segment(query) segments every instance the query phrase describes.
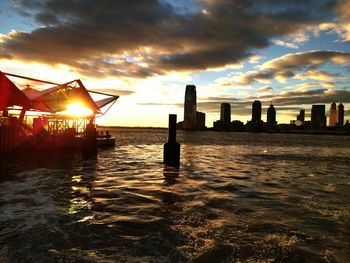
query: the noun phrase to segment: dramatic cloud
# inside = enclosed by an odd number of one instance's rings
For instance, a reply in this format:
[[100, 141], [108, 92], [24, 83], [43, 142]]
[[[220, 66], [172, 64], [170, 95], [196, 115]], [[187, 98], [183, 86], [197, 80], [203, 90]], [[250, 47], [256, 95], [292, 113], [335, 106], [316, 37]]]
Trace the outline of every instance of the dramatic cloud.
[[265, 86], [257, 89], [260, 91], [266, 92], [270, 92], [274, 89], [273, 88], [269, 86]]
[[281, 38], [275, 39], [272, 40], [273, 43], [280, 46], [284, 46], [290, 48], [295, 49], [299, 48], [300, 45], [308, 41], [310, 37], [310, 34], [314, 35], [318, 35], [318, 30], [315, 30], [315, 27], [310, 27], [305, 29], [304, 29], [290, 34]]
[[309, 88], [316, 87], [330, 88], [334, 88], [336, 84], [335, 82], [305, 82], [307, 83], [303, 83], [297, 84], [291, 87], [292, 88], [296, 90], [302, 91], [303, 90], [308, 90]]
[[[197, 0], [197, 7], [185, 12], [179, 12], [177, 8], [163, 1], [151, 0], [128, 1], [86, 0], [16, 0], [17, 7], [43, 26], [31, 32], [16, 32], [1, 39], [0, 58], [13, 58], [50, 64], [61, 64], [68, 65], [80, 74], [97, 77], [112, 76], [119, 76], [145, 78], [149, 76], [160, 75], [175, 71], [194, 71], [222, 67], [239, 63], [241, 60], [252, 57], [254, 50], [268, 47], [272, 39], [297, 32], [306, 26], [315, 26], [321, 23], [329, 23], [335, 14], [330, 11], [336, 8], [336, 2], [331, 0], [282, 1], [261, 0], [257, 1], [237, 0]], [[299, 43], [304, 40], [302, 36], [294, 43]]]
[[294, 78], [303, 80], [308, 79], [318, 80], [323, 81], [331, 81], [336, 77], [341, 75], [338, 73], [334, 74], [323, 71], [312, 69], [305, 72], [296, 74], [295, 74]]
[[348, 0], [341, 0], [338, 5], [337, 8], [337, 10], [339, 14], [339, 19], [341, 27], [342, 36], [345, 41], [350, 41], [350, 1]]
[[262, 68], [265, 68], [277, 70], [292, 70], [312, 65], [313, 66], [320, 65], [327, 62], [332, 62], [338, 64], [344, 64], [350, 62], [350, 53], [346, 52], [336, 51], [327, 51], [319, 50], [321, 51], [315, 50], [317, 51], [311, 51], [294, 53], [285, 55], [267, 62], [262, 65]]
[[340, 0], [338, 1], [337, 2], [336, 9], [338, 16], [335, 22], [323, 23], [319, 25], [319, 29], [322, 30], [331, 30], [338, 34], [340, 36], [341, 40], [346, 42], [350, 40], [350, 1], [348, 0]]
[[330, 73], [317, 69], [327, 63], [333, 63], [339, 65], [347, 65], [350, 61], [350, 52], [332, 51], [308, 51], [306, 52], [301, 52], [288, 54], [264, 63], [254, 71], [250, 71], [244, 74], [237, 75], [233, 77], [231, 83], [242, 84], [251, 84], [255, 82], [267, 83], [272, 80], [276, 80], [280, 82], [284, 82], [290, 78], [295, 78], [303, 80], [310, 79], [326, 81], [330, 81], [341, 75], [337, 73]]

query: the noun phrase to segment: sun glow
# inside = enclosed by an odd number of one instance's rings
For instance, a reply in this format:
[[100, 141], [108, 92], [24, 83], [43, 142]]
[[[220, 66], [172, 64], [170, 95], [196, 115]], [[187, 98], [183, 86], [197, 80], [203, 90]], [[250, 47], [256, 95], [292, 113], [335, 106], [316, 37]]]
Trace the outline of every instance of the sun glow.
[[62, 114], [76, 117], [80, 117], [89, 116], [93, 115], [93, 111], [90, 109], [84, 106], [82, 103], [78, 102], [74, 102], [72, 103], [71, 103], [66, 106], [66, 110], [61, 112]]

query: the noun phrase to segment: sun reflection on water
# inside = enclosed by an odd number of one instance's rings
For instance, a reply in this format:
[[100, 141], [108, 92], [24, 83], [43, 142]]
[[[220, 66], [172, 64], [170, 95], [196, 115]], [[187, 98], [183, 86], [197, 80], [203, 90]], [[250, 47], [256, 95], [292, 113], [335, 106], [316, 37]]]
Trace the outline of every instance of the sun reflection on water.
[[[181, 144], [181, 164], [178, 169], [162, 165], [162, 152], [165, 133], [133, 132], [128, 131], [121, 135], [118, 147], [100, 151], [97, 158], [77, 161], [67, 166], [13, 173], [13, 178], [0, 180], [0, 242], [6, 246], [7, 253], [2, 252], [8, 259], [42, 262], [96, 261], [107, 262], [122, 261], [187, 262], [198, 260], [218, 262], [229, 259], [233, 262], [287, 262], [292, 259], [320, 262], [326, 258], [331, 262], [346, 262], [350, 255], [347, 249], [350, 243], [348, 235], [350, 210], [348, 201], [350, 190], [348, 165], [350, 153], [350, 144], [347, 149], [324, 146], [312, 146], [309, 136], [302, 142], [299, 137], [265, 137], [262, 143], [256, 135], [230, 134], [219, 142], [209, 144], [210, 140], [217, 142], [218, 138], [206, 133], [193, 135], [178, 133]], [[309, 147], [297, 146], [305, 144]]]

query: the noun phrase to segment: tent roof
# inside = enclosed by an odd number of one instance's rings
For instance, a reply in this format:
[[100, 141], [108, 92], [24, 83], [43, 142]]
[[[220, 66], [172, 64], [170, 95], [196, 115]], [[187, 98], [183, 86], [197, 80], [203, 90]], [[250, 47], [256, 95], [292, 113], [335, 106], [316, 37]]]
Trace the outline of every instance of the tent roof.
[[75, 80], [41, 91], [39, 91], [31, 88], [23, 90], [23, 92], [31, 101], [32, 107], [30, 108], [41, 111], [54, 113], [66, 110], [67, 105], [74, 102], [79, 102], [83, 104], [87, 107], [91, 109], [95, 114], [100, 113], [100, 109], [93, 100], [84, 86], [80, 80]]
[[[16, 86], [6, 75], [23, 78], [36, 81], [40, 81], [30, 78], [3, 72], [0, 71], [0, 110], [13, 106], [21, 106], [28, 109], [46, 112], [55, 113], [66, 110], [68, 104], [78, 102], [82, 104], [86, 107], [92, 110], [94, 114], [101, 113], [100, 109], [108, 104], [113, 102], [120, 97], [104, 93], [93, 91], [88, 91], [80, 80], [75, 80], [62, 84], [53, 86], [53, 87], [43, 90], [39, 90], [28, 87], [22, 90], [18, 89]], [[107, 96], [109, 97], [95, 102], [90, 95], [89, 92], [95, 93]], [[54, 84], [46, 81], [41, 81], [42, 82]]]
[[112, 97], [111, 97], [103, 99], [96, 101], [95, 102], [97, 106], [101, 109], [101, 108], [118, 99], [120, 97], [114, 96]]
[[40, 96], [40, 91], [29, 87], [26, 88], [21, 91], [31, 100], [34, 99], [39, 96]]
[[15, 84], [10, 80], [8, 78], [4, 73], [0, 72], [0, 109], [2, 110], [7, 108], [8, 107], [15, 106], [30, 107], [30, 100], [23, 94], [21, 90], [17, 88]]

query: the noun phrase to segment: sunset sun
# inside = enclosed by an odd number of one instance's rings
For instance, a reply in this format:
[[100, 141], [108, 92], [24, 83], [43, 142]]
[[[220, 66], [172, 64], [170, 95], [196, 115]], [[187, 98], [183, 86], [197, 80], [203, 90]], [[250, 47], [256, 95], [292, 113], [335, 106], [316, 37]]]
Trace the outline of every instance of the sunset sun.
[[62, 114], [67, 115], [74, 117], [82, 117], [91, 116], [93, 113], [93, 111], [85, 106], [85, 105], [79, 102], [71, 102], [73, 103], [69, 103], [66, 107], [66, 110], [61, 112]]

